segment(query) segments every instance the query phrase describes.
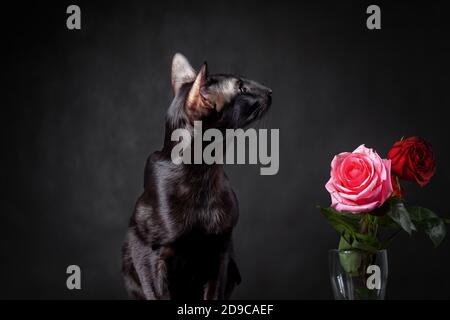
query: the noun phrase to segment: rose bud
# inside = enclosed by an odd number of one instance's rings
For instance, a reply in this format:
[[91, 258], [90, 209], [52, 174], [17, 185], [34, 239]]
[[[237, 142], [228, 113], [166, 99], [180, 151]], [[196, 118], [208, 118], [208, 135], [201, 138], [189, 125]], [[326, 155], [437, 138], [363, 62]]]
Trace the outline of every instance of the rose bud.
[[388, 154], [387, 158], [391, 160], [392, 173], [402, 179], [415, 182], [422, 186], [426, 185], [434, 174], [436, 170], [436, 166], [435, 159], [431, 144], [421, 138], [413, 136], [396, 142]]

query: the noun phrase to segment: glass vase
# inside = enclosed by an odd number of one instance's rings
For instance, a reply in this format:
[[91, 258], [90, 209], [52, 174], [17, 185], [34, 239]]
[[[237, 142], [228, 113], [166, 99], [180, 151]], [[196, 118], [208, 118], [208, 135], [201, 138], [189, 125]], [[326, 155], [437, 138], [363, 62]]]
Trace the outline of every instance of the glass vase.
[[337, 300], [384, 300], [388, 276], [388, 263], [386, 250], [382, 250], [375, 252], [371, 252], [353, 249], [347, 250], [336, 250], [329, 250], [329, 265], [330, 277], [334, 298]]

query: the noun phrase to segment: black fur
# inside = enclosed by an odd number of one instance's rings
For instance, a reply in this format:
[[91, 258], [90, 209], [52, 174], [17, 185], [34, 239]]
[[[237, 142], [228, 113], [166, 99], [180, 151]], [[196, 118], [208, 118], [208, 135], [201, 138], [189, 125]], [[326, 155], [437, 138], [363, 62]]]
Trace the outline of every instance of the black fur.
[[[123, 271], [126, 287], [131, 297], [137, 299], [225, 299], [229, 298], [234, 286], [240, 283], [240, 275], [233, 256], [232, 231], [238, 220], [238, 202], [222, 166], [217, 164], [177, 165], [171, 161], [171, 151], [174, 144], [170, 139], [172, 131], [180, 127], [192, 130], [192, 120], [202, 120], [204, 130], [212, 127], [222, 129], [244, 127], [262, 115], [270, 105], [270, 90], [252, 81], [242, 79], [229, 75], [208, 76], [203, 89], [216, 108], [209, 111], [199, 119], [191, 119], [186, 111], [186, 98], [192, 88], [192, 82], [183, 84], [167, 112], [165, 139], [163, 149], [150, 155], [146, 164], [144, 178], [144, 192], [139, 198], [132, 216], [123, 249]], [[236, 88], [226, 93], [232, 97], [217, 111], [222, 92], [218, 85], [225, 81], [236, 84]]]

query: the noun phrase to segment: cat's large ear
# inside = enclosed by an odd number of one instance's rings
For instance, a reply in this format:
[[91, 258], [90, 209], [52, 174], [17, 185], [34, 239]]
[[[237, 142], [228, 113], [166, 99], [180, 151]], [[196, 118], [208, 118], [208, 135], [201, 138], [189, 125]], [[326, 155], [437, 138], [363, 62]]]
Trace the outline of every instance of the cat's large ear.
[[190, 118], [198, 119], [211, 111], [214, 107], [204, 94], [207, 75], [207, 66], [206, 62], [205, 62], [198, 73], [192, 86], [187, 97], [185, 105], [187, 109], [189, 115], [193, 117]]
[[193, 82], [196, 77], [196, 72], [191, 66], [186, 57], [179, 53], [176, 53], [173, 58], [172, 62], [171, 75], [171, 82], [174, 95], [177, 95], [179, 91], [183, 84]]

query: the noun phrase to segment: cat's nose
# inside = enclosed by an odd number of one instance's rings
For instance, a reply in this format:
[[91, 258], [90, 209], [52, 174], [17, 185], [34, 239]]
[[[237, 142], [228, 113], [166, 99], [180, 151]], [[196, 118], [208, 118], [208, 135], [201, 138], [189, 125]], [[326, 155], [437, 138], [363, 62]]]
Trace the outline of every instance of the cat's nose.
[[272, 94], [272, 89], [268, 88], [267, 89], [267, 93], [270, 97]]

